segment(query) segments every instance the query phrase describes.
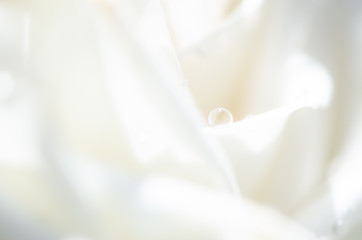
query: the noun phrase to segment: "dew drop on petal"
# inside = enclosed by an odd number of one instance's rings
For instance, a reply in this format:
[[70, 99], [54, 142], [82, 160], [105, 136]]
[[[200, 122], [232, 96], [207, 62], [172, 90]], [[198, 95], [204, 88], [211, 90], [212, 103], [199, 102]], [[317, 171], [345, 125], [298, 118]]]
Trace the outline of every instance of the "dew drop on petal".
[[225, 108], [219, 107], [210, 112], [210, 113], [208, 117], [208, 121], [209, 125], [214, 126], [232, 123], [233, 121], [233, 116], [231, 112], [227, 109]]

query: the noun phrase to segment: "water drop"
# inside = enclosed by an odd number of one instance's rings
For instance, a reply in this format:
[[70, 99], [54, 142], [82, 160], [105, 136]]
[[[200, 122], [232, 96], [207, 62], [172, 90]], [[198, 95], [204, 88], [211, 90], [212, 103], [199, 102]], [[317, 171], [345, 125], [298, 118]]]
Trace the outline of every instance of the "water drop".
[[227, 124], [232, 123], [233, 121], [233, 116], [229, 110], [225, 108], [219, 107], [210, 112], [210, 113], [208, 117], [208, 123], [212, 126]]

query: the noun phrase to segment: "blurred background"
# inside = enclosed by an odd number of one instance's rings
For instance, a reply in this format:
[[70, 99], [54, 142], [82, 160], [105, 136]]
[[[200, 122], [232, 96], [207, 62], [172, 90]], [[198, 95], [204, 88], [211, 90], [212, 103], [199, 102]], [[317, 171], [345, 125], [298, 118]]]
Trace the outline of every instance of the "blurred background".
[[41, 0], [15, 1], [0, 0], [0, 240], [35, 240], [182, 239], [305, 239], [356, 240], [362, 238], [362, 149], [362, 2], [358, 0], [133, 0]]

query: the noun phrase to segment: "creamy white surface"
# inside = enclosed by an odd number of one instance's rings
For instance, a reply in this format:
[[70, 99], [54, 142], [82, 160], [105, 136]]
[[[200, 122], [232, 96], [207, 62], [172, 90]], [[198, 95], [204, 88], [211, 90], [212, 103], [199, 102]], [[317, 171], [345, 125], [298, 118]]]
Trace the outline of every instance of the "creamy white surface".
[[[360, 190], [362, 129], [361, 113], [362, 43], [362, 5], [356, 0], [341, 1], [253, 0], [192, 0], [183, 1], [167, 0], [53, 0], [30, 0], [26, 1], [0, 1], [0, 239], [88, 239], [93, 240], [132, 239], [251, 239], [313, 239], [335, 235], [340, 239], [359, 239]], [[226, 107], [234, 116], [234, 123], [207, 127], [207, 115], [217, 107]], [[333, 233], [334, 226], [343, 219], [346, 228]]]

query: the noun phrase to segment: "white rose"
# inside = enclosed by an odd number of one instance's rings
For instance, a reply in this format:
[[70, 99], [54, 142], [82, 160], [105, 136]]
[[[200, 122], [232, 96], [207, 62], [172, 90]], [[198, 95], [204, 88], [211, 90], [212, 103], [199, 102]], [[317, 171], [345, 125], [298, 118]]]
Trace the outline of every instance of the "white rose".
[[[358, 65], [362, 55], [360, 4], [355, 1], [237, 0], [187, 0], [183, 1], [169, 0], [54, 0], [0, 1], [0, 239], [100, 239], [158, 239], [315, 239], [321, 237], [337, 237], [341, 239], [358, 239], [361, 188], [358, 177], [362, 169], [358, 161], [361, 139], [360, 81], [362, 72]], [[234, 123], [216, 125], [219, 117]], [[206, 122], [211, 111], [211, 123], [209, 127]]]

